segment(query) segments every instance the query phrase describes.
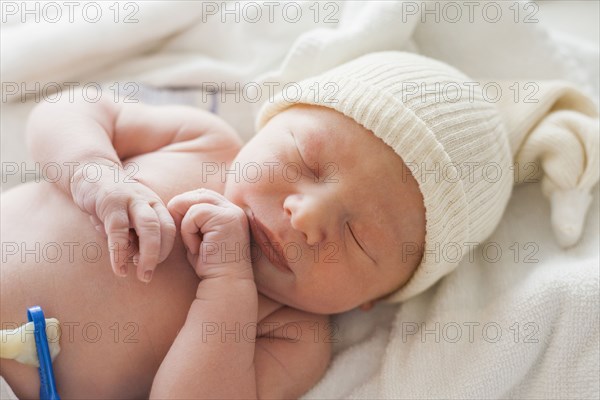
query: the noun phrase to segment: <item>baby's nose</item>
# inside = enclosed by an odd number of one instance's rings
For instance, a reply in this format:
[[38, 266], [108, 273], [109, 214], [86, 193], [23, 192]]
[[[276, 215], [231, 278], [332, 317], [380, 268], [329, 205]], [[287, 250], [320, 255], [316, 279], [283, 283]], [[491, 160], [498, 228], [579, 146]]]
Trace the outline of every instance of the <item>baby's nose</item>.
[[304, 230], [305, 239], [308, 246], [317, 246], [325, 242], [325, 238], [326, 236], [323, 230], [319, 229], [316, 225], [314, 228], [309, 228]]
[[325, 241], [327, 232], [326, 225], [326, 216], [322, 206], [316, 199], [308, 196], [298, 194], [294, 194], [287, 197], [284, 203], [284, 211], [289, 218], [292, 228], [302, 234], [306, 243], [310, 246], [316, 245]]

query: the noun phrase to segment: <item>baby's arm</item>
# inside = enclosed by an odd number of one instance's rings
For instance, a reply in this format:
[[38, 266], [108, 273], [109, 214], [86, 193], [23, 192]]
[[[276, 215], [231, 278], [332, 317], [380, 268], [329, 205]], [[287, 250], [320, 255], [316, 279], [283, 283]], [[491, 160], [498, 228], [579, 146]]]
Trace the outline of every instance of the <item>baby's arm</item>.
[[317, 383], [323, 376], [329, 364], [332, 348], [336, 333], [335, 326], [329, 322], [329, 316], [313, 314], [287, 307], [283, 307], [267, 317], [260, 323], [260, 335], [256, 340], [255, 356], [254, 360], [257, 380], [257, 398], [262, 399], [296, 399], [303, 395]]
[[[101, 232], [106, 232], [113, 270], [119, 275], [126, 275], [130, 238], [129, 227], [133, 227], [139, 240], [139, 252], [132, 258], [137, 266], [139, 280], [148, 281], [156, 264], [164, 260], [171, 250], [175, 233], [174, 222], [163, 204], [169, 199], [163, 199], [152, 188], [152, 176], [142, 174], [132, 177], [127, 167], [132, 167], [148, 153], [158, 152], [162, 155], [154, 160], [160, 164], [160, 179], [168, 181], [174, 188], [178, 188], [178, 182], [190, 181], [182, 172], [180, 161], [190, 166], [190, 159], [198, 159], [199, 150], [218, 147], [235, 148], [240, 143], [233, 129], [217, 117], [207, 112], [184, 106], [166, 106], [160, 107], [131, 103], [115, 103], [103, 99], [96, 103], [80, 102], [73, 103], [64, 97], [62, 102], [54, 103], [43, 103], [34, 109], [30, 117], [27, 132], [29, 148], [34, 160], [44, 166], [52, 162], [52, 168], [61, 168], [59, 179], [54, 181], [57, 187], [68, 195], [84, 211], [90, 214], [92, 221]], [[191, 171], [200, 170], [199, 166]]]
[[[246, 215], [241, 209], [216, 192], [200, 189], [175, 196], [168, 206], [180, 230], [182, 240], [187, 250], [187, 257], [200, 279], [195, 298], [190, 307], [186, 320], [161, 364], [154, 379], [150, 398], [163, 400], [200, 398], [223, 399], [256, 398], [256, 383], [254, 363], [254, 342], [242, 339], [236, 332], [243, 328], [251, 339], [256, 328], [258, 309], [258, 296], [250, 260], [234, 250], [226, 258], [220, 249], [242, 249], [249, 244], [249, 233]], [[216, 328], [219, 334], [210, 334]], [[231, 332], [224, 335], [224, 330]]]
[[203, 398], [245, 398], [296, 398], [304, 393], [320, 379], [328, 364], [331, 352], [330, 328], [327, 316], [311, 314], [285, 307], [264, 318], [257, 327], [258, 302], [252, 267], [248, 258], [241, 255], [239, 251], [249, 244], [247, 218], [244, 212], [221, 195], [208, 190], [197, 190], [176, 196], [170, 201], [168, 206], [180, 228], [188, 259], [201, 279], [185, 323], [156, 374], [150, 397], [160, 399]]
[[190, 142], [195, 142], [199, 146], [208, 141], [220, 141], [226, 143], [241, 143], [234, 130], [226, 123], [219, 118], [207, 112], [187, 106], [154, 106], [138, 103], [116, 103], [103, 98], [95, 104], [83, 101], [71, 102], [64, 96], [58, 103], [41, 103], [31, 113], [27, 129], [28, 148], [33, 158], [43, 166], [49, 163], [62, 168], [62, 173], [57, 183], [64, 192], [71, 196], [70, 183], [77, 168], [93, 162], [105, 165], [122, 167], [122, 160], [162, 149], [176, 151], [185, 141], [186, 151], [190, 151]]

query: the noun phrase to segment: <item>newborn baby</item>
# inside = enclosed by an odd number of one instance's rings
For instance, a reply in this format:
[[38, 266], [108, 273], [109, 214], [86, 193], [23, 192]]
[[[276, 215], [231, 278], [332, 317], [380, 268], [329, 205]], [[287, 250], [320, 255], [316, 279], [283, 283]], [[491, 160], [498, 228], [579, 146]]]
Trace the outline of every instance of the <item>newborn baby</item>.
[[[4, 330], [24, 323], [26, 307], [37, 304], [62, 323], [61, 353], [54, 362], [58, 391], [63, 398], [297, 398], [311, 388], [326, 371], [336, 333], [327, 316], [359, 307], [369, 309], [376, 300], [402, 301], [425, 290], [459, 264], [457, 250], [492, 233], [511, 193], [512, 179], [507, 173], [491, 184], [477, 174], [490, 162], [507, 172], [512, 156], [495, 108], [476, 94], [453, 101], [421, 95], [404, 84], [467, 80], [462, 74], [446, 65], [418, 55], [403, 53], [379, 53], [362, 57], [300, 84], [301, 95], [292, 101], [279, 96], [264, 106], [258, 118], [258, 133], [244, 147], [233, 129], [214, 115], [186, 107], [102, 102], [41, 105], [32, 113], [28, 130], [29, 147], [36, 162], [61, 166], [60, 179], [22, 185], [2, 195], [2, 241], [20, 244], [21, 251], [2, 256], [0, 321]], [[20, 398], [36, 398], [39, 388], [37, 369], [2, 359], [0, 372]], [[55, 242], [63, 254], [54, 262], [22, 252]], [[334, 82], [336, 94], [308, 89]], [[457, 167], [458, 178], [441, 173], [451, 163]]]

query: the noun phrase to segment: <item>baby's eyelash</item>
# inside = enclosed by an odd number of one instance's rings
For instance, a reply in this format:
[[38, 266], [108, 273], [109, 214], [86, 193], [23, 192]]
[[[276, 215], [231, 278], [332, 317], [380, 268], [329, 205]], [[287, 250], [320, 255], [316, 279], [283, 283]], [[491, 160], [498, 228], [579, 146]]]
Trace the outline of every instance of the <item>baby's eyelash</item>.
[[302, 155], [295, 137], [292, 131], [289, 132], [292, 136], [294, 140], [295, 146], [300, 159], [306, 167], [306, 168], [310, 170], [317, 179], [319, 178], [318, 164], [316, 163], [315, 162], [314, 167], [309, 166], [305, 159]]
[[318, 163], [316, 161], [311, 168], [308, 164], [307, 167], [310, 169], [317, 180], [320, 178]]
[[347, 223], [348, 229], [349, 229], [352, 236], [357, 244], [366, 256], [370, 259], [375, 263], [377, 263], [376, 262], [366, 249], [363, 247], [352, 229], [349, 223]]
[[354, 239], [354, 240], [363, 251], [365, 251], [365, 250], [361, 245], [354, 233], [349, 223], [347, 223], [347, 225], [351, 234]]

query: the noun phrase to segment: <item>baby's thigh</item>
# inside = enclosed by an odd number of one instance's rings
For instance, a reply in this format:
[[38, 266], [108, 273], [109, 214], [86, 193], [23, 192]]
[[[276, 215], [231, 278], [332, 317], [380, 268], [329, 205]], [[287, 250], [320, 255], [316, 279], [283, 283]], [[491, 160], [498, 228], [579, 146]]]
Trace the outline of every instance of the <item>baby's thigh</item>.
[[[0, 202], [0, 214], [2, 218], [0, 226], [1, 249], [0, 266], [0, 329], [4, 330], [17, 328], [27, 322], [27, 308], [36, 305], [42, 306], [47, 316], [51, 316], [57, 309], [52, 299], [55, 295], [55, 281], [48, 267], [55, 267], [44, 262], [45, 255], [55, 257], [49, 253], [44, 255], [44, 249], [48, 250], [57, 240], [56, 230], [47, 231], [50, 221], [62, 213], [42, 211], [49, 205], [56, 204], [56, 194], [49, 191], [50, 187], [46, 184], [29, 183], [18, 186], [2, 194]], [[37, 368], [21, 364], [13, 360], [0, 359], [0, 374], [7, 382], [19, 398], [34, 398], [39, 396], [39, 378]], [[19, 340], [24, 341], [30, 337], [20, 337]]]
[[[81, 372], [80, 357], [84, 351], [101, 354], [105, 346], [86, 339], [86, 334], [95, 335], [95, 330], [82, 331], [83, 324], [92, 320], [96, 329], [100, 320], [104, 325], [104, 337], [108, 333], [109, 321], [95, 315], [95, 310], [108, 313], [116, 311], [118, 304], [112, 304], [103, 297], [111, 293], [110, 283], [114, 283], [108, 261], [104, 239], [96, 233], [84, 214], [64, 195], [48, 183], [33, 183], [22, 185], [2, 194], [0, 211], [2, 215], [1, 231], [2, 251], [0, 262], [0, 325], [2, 329], [12, 329], [27, 323], [27, 308], [37, 305], [41, 306], [46, 316], [57, 318], [61, 324], [61, 352], [53, 364], [62, 393], [76, 380], [64, 378]], [[37, 369], [11, 360], [1, 360], [0, 372], [20, 399], [39, 396], [39, 379]], [[107, 282], [105, 291], [101, 286]]]
[[[29, 275], [27, 271], [28, 264], [33, 264], [40, 259], [41, 251], [39, 237], [36, 237], [38, 231], [35, 226], [30, 226], [28, 217], [35, 213], [38, 206], [37, 202], [32, 199], [39, 194], [38, 186], [34, 184], [25, 184], [3, 193], [0, 200], [0, 214], [2, 218], [0, 225], [1, 251], [0, 264], [0, 320], [3, 329], [10, 329], [28, 321], [26, 311], [28, 303], [27, 295], [29, 291], [25, 286], [28, 282]], [[30, 271], [35, 272], [35, 268]]]

